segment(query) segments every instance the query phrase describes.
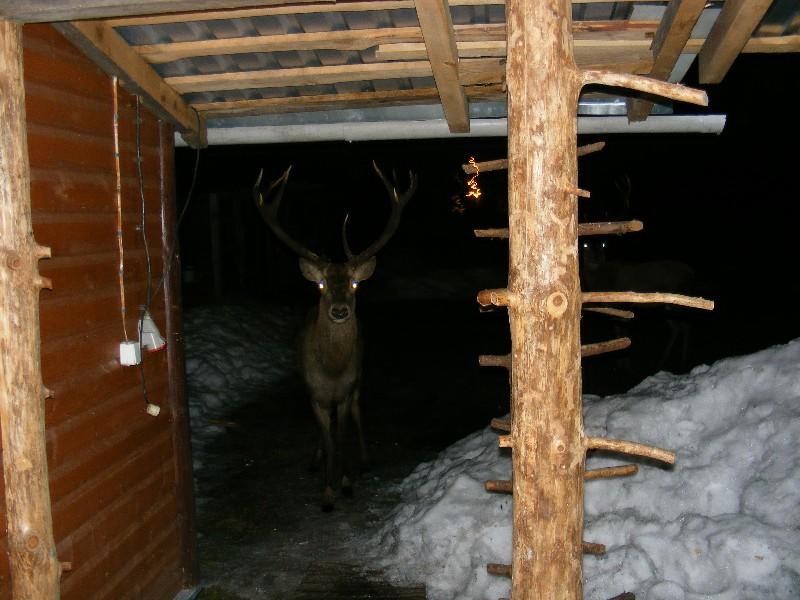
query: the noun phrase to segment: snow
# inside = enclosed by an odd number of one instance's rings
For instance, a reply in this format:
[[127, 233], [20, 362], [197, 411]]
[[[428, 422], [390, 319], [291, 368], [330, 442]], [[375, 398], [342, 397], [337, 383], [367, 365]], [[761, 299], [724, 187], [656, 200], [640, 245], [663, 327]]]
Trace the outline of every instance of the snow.
[[[780, 599], [800, 597], [800, 455], [796, 440], [800, 439], [800, 344], [799, 340], [748, 356], [726, 359], [679, 377], [664, 372], [650, 377], [626, 394], [603, 398], [586, 396], [584, 414], [586, 435], [636, 440], [676, 451], [677, 463], [673, 469], [642, 463], [636, 477], [587, 481], [585, 493], [585, 540], [606, 544], [605, 556], [584, 556], [584, 598], [605, 599], [625, 591], [635, 591], [637, 598], [650, 600], [771, 598]], [[403, 499], [378, 532], [366, 541], [372, 565], [384, 569], [398, 582], [426, 582], [430, 600], [492, 599], [508, 595], [509, 580], [485, 574], [486, 563], [511, 563], [511, 496], [484, 492], [484, 480], [510, 478], [510, 457], [497, 450], [497, 436], [488, 429], [469, 436], [443, 451], [434, 461], [420, 464], [399, 488]], [[590, 456], [586, 468], [620, 464], [619, 457]]]
[[197, 474], [205, 465], [208, 447], [215, 439], [226, 431], [226, 423], [233, 412], [257, 397], [264, 398], [267, 389], [291, 374], [295, 364], [293, 339], [298, 326], [297, 314], [286, 307], [265, 307], [249, 305], [216, 305], [194, 308], [186, 312], [184, 322], [186, 357], [186, 384], [190, 415], [194, 470]]

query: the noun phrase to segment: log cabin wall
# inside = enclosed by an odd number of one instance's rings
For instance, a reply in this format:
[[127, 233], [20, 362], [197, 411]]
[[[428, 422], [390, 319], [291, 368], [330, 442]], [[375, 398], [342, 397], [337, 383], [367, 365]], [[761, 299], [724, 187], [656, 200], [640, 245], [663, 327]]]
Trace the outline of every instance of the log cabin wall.
[[[32, 25], [24, 27], [24, 60], [33, 228], [37, 242], [52, 248], [52, 259], [40, 262], [41, 275], [52, 279], [53, 291], [43, 290], [40, 303], [42, 375], [55, 397], [46, 400], [47, 447], [54, 530], [59, 560], [71, 563], [72, 570], [62, 575], [62, 599], [171, 599], [191, 578], [192, 547], [190, 478], [186, 478], [187, 450], [181, 439], [185, 416], [168, 376], [168, 351], [145, 354], [145, 372], [150, 401], [162, 407], [158, 418], [147, 415], [138, 367], [120, 367], [118, 345], [124, 338], [120, 306], [113, 122], [113, 81], [48, 25]], [[143, 239], [138, 227], [141, 209], [136, 164], [135, 97], [119, 89], [119, 132], [128, 338], [138, 340], [137, 318], [145, 297], [147, 275]], [[153, 286], [160, 280], [162, 264], [162, 197], [173, 210], [172, 130], [141, 108], [142, 163]], [[8, 554], [0, 551], [0, 599], [10, 598]], [[163, 334], [167, 326], [163, 289], [154, 299], [151, 313]], [[178, 341], [175, 332], [167, 332], [170, 343]]]

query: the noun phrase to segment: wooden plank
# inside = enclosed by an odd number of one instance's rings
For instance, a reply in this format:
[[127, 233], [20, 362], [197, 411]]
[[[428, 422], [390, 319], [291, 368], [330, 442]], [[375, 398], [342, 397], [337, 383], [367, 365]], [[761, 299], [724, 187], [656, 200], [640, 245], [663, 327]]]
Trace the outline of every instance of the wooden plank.
[[[213, 118], [294, 112], [347, 109], [404, 104], [428, 104], [438, 100], [438, 90], [434, 88], [417, 88], [417, 89], [318, 95], [221, 102], [198, 103], [191, 106], [202, 113], [207, 118]], [[489, 85], [466, 86], [465, 90], [468, 98], [489, 101], [501, 101], [505, 99], [505, 94], [499, 84]]]
[[[236, 37], [230, 38], [139, 45], [132, 48], [151, 64], [159, 64], [190, 57], [224, 55], [259, 52], [311, 50], [361, 50], [380, 45], [404, 43], [423, 43], [423, 36], [421, 27], [390, 27], [384, 28]], [[632, 40], [650, 42], [658, 22], [646, 21], [587, 21], [573, 23], [575, 38], [579, 40], [587, 39], [615, 41]], [[455, 38], [459, 42], [505, 42], [505, 23], [454, 25]], [[463, 51], [459, 45], [459, 56], [464, 57]]]
[[263, 70], [170, 77], [164, 80], [181, 93], [224, 90], [332, 84], [342, 82], [418, 77], [429, 77], [433, 74], [430, 65], [425, 61], [362, 64]]
[[[31, 23], [40, 22], [52, 22], [97, 19], [138, 15], [155, 14], [208, 9], [234, 9], [242, 7], [286, 4], [285, 0], [148, 0], [140, 2], [131, 2], [127, 0], [50, 0], [46, 2], [39, 0], [7, 0], [0, 5], [0, 16], [14, 21]], [[291, 0], [296, 4], [321, 0]]]
[[[671, 0], [665, 12], [652, 44], [653, 66], [648, 76], [658, 79], [664, 80], [668, 79], [690, 36], [692, 31], [706, 4], [705, 0]], [[639, 98], [631, 98], [628, 102], [628, 118], [630, 122], [644, 121], [649, 114], [653, 106], [653, 102], [649, 99]]]
[[773, 0], [727, 0], [724, 5], [699, 55], [699, 79], [702, 84], [718, 83], [723, 79], [737, 56], [745, 46], [748, 40], [771, 4]]
[[[313, 50], [362, 50], [382, 44], [408, 42], [424, 42], [421, 27], [392, 27], [372, 29], [353, 29], [338, 31], [252, 36], [133, 46], [135, 50], [150, 63], [162, 63], [189, 57], [233, 54], [258, 52]], [[494, 24], [472, 24], [455, 26], [456, 39], [466, 41], [501, 40], [505, 39], [505, 26], [502, 22]]]
[[159, 117], [172, 123], [189, 138], [200, 144], [205, 137], [205, 126], [174, 89], [169, 86], [127, 43], [114, 29], [100, 21], [76, 21], [57, 25], [59, 30], [104, 70], [111, 75], [119, 77], [121, 82], [133, 93], [142, 96], [144, 103]]
[[[226, 19], [246, 18], [292, 14], [343, 12], [357, 12], [410, 9], [414, 9], [414, 0], [384, 0], [324, 2], [317, 0], [302, 4], [289, 3], [252, 9], [247, 8], [226, 10], [202, 11], [109, 19], [108, 24], [113, 27], [193, 22]], [[504, 0], [449, 0], [450, 6], [504, 6]], [[573, 0], [573, 4], [607, 3], [609, 0]], [[616, 0], [620, 2], [634, 2], [640, 0]], [[656, 0], [654, 1], [664, 3], [669, 0]]]
[[[652, 68], [652, 57], [649, 40], [583, 40], [577, 39], [574, 43], [575, 61], [583, 69], [606, 69], [632, 73], [646, 73]], [[407, 61], [427, 59], [427, 52], [424, 44], [413, 44], [403, 43], [378, 46], [376, 58], [387, 61], [398, 60]], [[506, 43], [502, 41], [489, 41], [485, 42], [458, 42], [457, 47], [461, 58], [475, 58], [494, 57], [501, 58], [506, 56]]]
[[42, 381], [40, 353], [39, 294], [44, 284], [38, 271], [38, 261], [50, 255], [49, 249], [38, 246], [32, 234], [30, 191], [30, 175], [23, 72], [22, 26], [0, 19], [0, 125], [3, 134], [0, 138], [0, 232], [2, 264], [0, 268], [0, 345], [5, 349], [0, 355], [0, 423], [2, 427], [3, 466], [8, 550], [11, 572], [11, 591], [14, 598], [41, 598], [45, 600], [58, 598], [61, 568], [56, 555], [48, 481], [44, 410], [46, 392]]
[[454, 29], [447, 0], [416, 0], [415, 4], [418, 18], [422, 30], [424, 41], [445, 116], [451, 133], [467, 133], [470, 129], [469, 108], [466, 94], [459, 80], [459, 60]]
[[166, 124], [161, 124], [161, 178], [162, 265], [165, 272], [164, 283], [164, 292], [166, 315], [164, 336], [167, 342], [168, 395], [174, 466], [175, 470], [176, 524], [178, 529], [181, 582], [185, 587], [191, 587], [197, 579], [198, 569], [196, 546], [196, 529], [189, 413], [185, 389], [186, 371], [182, 315], [181, 270], [177, 239], [174, 144], [172, 128]]

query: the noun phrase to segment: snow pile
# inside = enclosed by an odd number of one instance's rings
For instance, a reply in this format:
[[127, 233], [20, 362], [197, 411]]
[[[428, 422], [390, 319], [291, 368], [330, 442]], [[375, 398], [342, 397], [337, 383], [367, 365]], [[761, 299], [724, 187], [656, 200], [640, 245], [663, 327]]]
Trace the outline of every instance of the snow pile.
[[[702, 365], [685, 377], [659, 373], [625, 394], [606, 398], [585, 398], [585, 428], [588, 435], [634, 440], [676, 450], [678, 463], [673, 470], [643, 465], [635, 477], [586, 482], [586, 540], [606, 544], [607, 555], [584, 557], [585, 599], [604, 599], [625, 591], [634, 591], [639, 599], [662, 600], [712, 598], [723, 600], [746, 598], [800, 598], [800, 449], [800, 340], [749, 356], [723, 360], [710, 367]], [[419, 466], [400, 486], [404, 500], [370, 543], [375, 565], [402, 581], [426, 582], [430, 599], [492, 599], [508, 595], [508, 579], [486, 575], [485, 563], [510, 563], [510, 496], [484, 492], [483, 480], [510, 478], [510, 459], [497, 451], [497, 436], [488, 430], [475, 433], [445, 450], [436, 460]], [[589, 457], [588, 469], [620, 463], [619, 458]]]
[[194, 471], [203, 466], [206, 447], [214, 438], [225, 431], [225, 419], [237, 408], [253, 400], [255, 393], [264, 396], [269, 386], [283, 379], [294, 367], [293, 345], [292, 341], [297, 329], [297, 319], [293, 312], [286, 308], [226, 305], [196, 308], [185, 313], [184, 330], [186, 350], [186, 382], [191, 424]]

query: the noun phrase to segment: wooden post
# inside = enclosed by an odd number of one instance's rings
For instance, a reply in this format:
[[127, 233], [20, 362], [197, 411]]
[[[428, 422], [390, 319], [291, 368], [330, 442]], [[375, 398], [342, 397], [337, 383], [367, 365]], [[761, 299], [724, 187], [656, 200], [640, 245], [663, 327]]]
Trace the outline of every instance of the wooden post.
[[185, 363], [181, 304], [181, 268], [177, 234], [173, 127], [162, 120], [159, 124], [160, 184], [162, 219], [162, 252], [164, 275], [164, 288], [169, 389], [169, 400], [178, 508], [177, 521], [181, 547], [181, 565], [184, 587], [192, 587], [197, 579], [196, 532], [189, 413], [185, 390]]
[[577, 201], [576, 110], [581, 81], [573, 58], [570, 0], [508, 0], [506, 4], [508, 58], [507, 63], [509, 187], [509, 309], [512, 349], [513, 528], [512, 599], [581, 599], [584, 446], [582, 433], [579, 319], [581, 303], [577, 258]]
[[39, 291], [50, 283], [38, 274], [38, 260], [49, 256], [49, 249], [37, 245], [32, 236], [30, 188], [23, 74], [21, 26], [0, 19], [0, 172], [0, 425], [2, 429], [3, 466], [5, 479], [6, 516], [10, 559], [12, 596], [17, 600], [49, 600], [58, 598], [61, 568], [57, 558], [52, 529], [51, 503], [49, 494], [44, 413], [46, 390], [42, 381], [40, 364], [39, 313]]

